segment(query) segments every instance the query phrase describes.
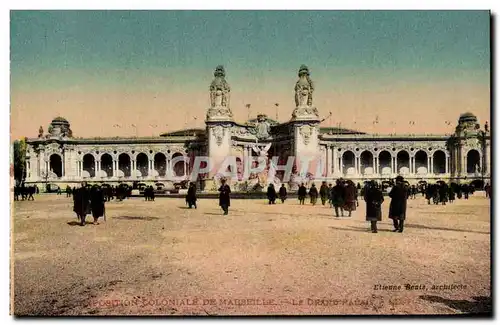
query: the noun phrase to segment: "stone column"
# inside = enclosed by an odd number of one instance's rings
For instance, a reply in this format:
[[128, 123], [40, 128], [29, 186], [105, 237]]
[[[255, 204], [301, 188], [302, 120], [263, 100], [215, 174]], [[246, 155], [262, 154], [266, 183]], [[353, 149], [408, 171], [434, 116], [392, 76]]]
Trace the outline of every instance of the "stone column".
[[446, 157], [445, 162], [446, 160], [445, 169], [445, 173], [448, 174], [449, 172], [449, 167], [450, 159], [449, 155], [446, 155]]
[[430, 161], [430, 165], [431, 173], [434, 174], [433, 158], [433, 155], [432, 155], [429, 157]]
[[487, 139], [485, 142], [485, 146], [484, 155], [485, 155], [484, 162], [484, 170], [483, 174], [490, 174], [491, 165], [491, 158], [490, 160], [491, 154], [491, 149], [490, 140]]
[[428, 158], [427, 161], [427, 173], [430, 174], [431, 174], [430, 161], [430, 156], [426, 157]]
[[337, 153], [337, 149], [336, 147], [332, 147], [332, 171], [335, 176], [338, 172], [338, 164]]
[[330, 146], [327, 145], [326, 147], [325, 154], [326, 155], [325, 160], [325, 166], [326, 174], [327, 178], [330, 174], [331, 160], [331, 150]]
[[392, 173], [394, 174], [398, 174], [397, 158], [398, 157], [392, 157], [393, 161], [392, 168]]
[[66, 173], [65, 169], [64, 154], [61, 160], [62, 167], [61, 170], [62, 174], [61, 177], [65, 177]]
[[172, 162], [172, 157], [168, 157], [167, 160], [167, 174], [166, 172], [167, 177], [171, 179], [173, 177]]
[[377, 173], [376, 158], [374, 154], [372, 157], [373, 158], [372, 161], [373, 159], [372, 165], [373, 173], [375, 174]]

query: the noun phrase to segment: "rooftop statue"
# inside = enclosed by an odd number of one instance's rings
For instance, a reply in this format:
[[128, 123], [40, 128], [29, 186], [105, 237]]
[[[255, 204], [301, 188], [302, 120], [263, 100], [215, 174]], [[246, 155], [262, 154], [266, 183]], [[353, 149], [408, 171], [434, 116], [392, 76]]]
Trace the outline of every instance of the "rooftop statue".
[[296, 107], [312, 106], [313, 95], [314, 88], [314, 84], [310, 78], [310, 74], [307, 66], [303, 65], [299, 68], [298, 75], [300, 79], [296, 82], [295, 89], [295, 97]]
[[229, 108], [230, 87], [225, 78], [225, 71], [223, 66], [220, 65], [216, 67], [214, 74], [214, 79], [210, 86], [210, 91], [211, 107], [221, 107], [221, 106]]

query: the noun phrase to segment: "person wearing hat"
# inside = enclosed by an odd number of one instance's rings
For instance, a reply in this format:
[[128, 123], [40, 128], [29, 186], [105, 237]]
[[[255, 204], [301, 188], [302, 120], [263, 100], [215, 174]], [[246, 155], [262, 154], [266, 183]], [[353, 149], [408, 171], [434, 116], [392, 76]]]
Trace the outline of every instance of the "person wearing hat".
[[402, 176], [396, 176], [396, 184], [391, 190], [389, 194], [391, 201], [389, 209], [389, 218], [393, 220], [394, 228], [396, 228], [392, 231], [402, 233], [404, 228], [404, 221], [406, 216], [407, 196], [407, 189], [404, 183], [404, 180]]
[[275, 204], [276, 199], [277, 195], [276, 191], [273, 184], [271, 182], [268, 186], [267, 191], [267, 196], [269, 204]]
[[335, 210], [335, 214], [338, 219], [339, 216], [339, 207], [340, 209], [342, 218], [344, 216], [344, 212], [343, 210], [345, 199], [345, 189], [341, 179], [336, 179], [336, 184], [333, 188], [332, 186], [331, 194], [331, 198], [332, 204]]
[[222, 178], [221, 181], [221, 185], [218, 191], [220, 192], [219, 195], [219, 204], [223, 210], [224, 211], [224, 215], [228, 215], [228, 209], [230, 205], [230, 195], [231, 191], [229, 185], [226, 184], [226, 179]]
[[282, 203], [284, 203], [287, 197], [287, 191], [284, 184], [282, 183], [280, 188], [279, 191], [279, 196]]
[[366, 203], [366, 220], [371, 222], [371, 229], [372, 233], [377, 233], [377, 221], [381, 221], [382, 217], [381, 206], [384, 200], [383, 195], [381, 191], [376, 185], [375, 181], [370, 181], [367, 185], [364, 192], [364, 199]]
[[322, 205], [325, 205], [328, 199], [329, 195], [329, 189], [326, 181], [323, 181], [321, 186], [320, 189], [319, 193], [321, 198]]
[[349, 180], [349, 181], [346, 182], [347, 184], [345, 188], [344, 205], [344, 210], [348, 211], [348, 217], [351, 217], [352, 213], [352, 211], [356, 210], [357, 203], [356, 205], [357, 197], [357, 191], [356, 187], [353, 182]]
[[306, 196], [307, 194], [307, 189], [303, 182], [301, 184], [298, 190], [298, 195], [299, 203], [300, 205], [304, 205]]

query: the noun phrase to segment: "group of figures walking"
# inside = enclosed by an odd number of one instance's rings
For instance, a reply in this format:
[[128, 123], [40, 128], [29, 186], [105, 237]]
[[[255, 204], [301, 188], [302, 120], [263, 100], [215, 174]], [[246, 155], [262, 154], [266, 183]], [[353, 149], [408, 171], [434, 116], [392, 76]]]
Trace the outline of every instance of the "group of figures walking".
[[[462, 199], [462, 196], [465, 200], [469, 199], [469, 195], [474, 194], [475, 190], [475, 187], [470, 185], [464, 184], [460, 185], [454, 184], [449, 185], [443, 182], [442, 183], [432, 184], [428, 184], [421, 189], [421, 193], [425, 198], [429, 204], [434, 203], [435, 205], [439, 204], [446, 205], [446, 202], [453, 203], [455, 200], [455, 198]], [[484, 187], [486, 197], [490, 197], [491, 190], [491, 186], [487, 183]], [[416, 193], [412, 187], [410, 196], [415, 199]]]
[[[94, 187], [98, 187], [102, 192], [104, 196], [104, 201], [108, 202], [114, 199], [118, 201], [122, 201], [125, 199], [130, 197], [132, 192], [132, 188], [126, 184], [120, 184], [117, 186], [111, 186], [107, 185], [105, 186], [95, 185], [91, 186], [83, 181], [82, 186], [84, 186], [89, 189]], [[69, 186], [67, 186], [65, 191], [66, 193], [66, 197], [74, 196], [74, 192], [80, 188], [72, 188]], [[153, 200], [154, 198], [154, 192], [153, 194]]]
[[37, 186], [26, 186], [23, 184], [19, 185], [21, 186], [15, 186], [14, 189], [14, 200], [18, 202], [20, 197], [22, 201], [27, 200], [34, 200], [34, 194], [38, 194], [39, 190]]
[[[356, 207], [359, 206], [358, 201], [358, 195], [359, 189], [352, 181], [340, 179], [336, 181], [336, 186], [329, 185], [325, 182], [323, 182], [319, 190], [319, 191], [314, 183], [308, 191], [304, 183], [301, 184], [297, 192], [300, 205], [304, 205], [307, 196], [309, 195], [311, 204], [316, 205], [318, 201], [319, 197], [323, 206], [329, 201], [330, 206], [335, 208], [336, 216], [339, 217], [339, 211], [341, 212], [341, 216], [344, 217], [344, 210], [349, 212], [348, 216], [351, 216], [351, 212], [356, 210]], [[269, 204], [275, 204], [278, 197], [283, 204], [287, 198], [288, 193], [284, 184], [282, 184], [277, 194], [273, 184], [269, 184], [267, 191], [267, 197], [269, 201]]]
[[103, 188], [97, 185], [91, 186], [88, 185], [84, 182], [82, 182], [81, 187], [72, 190], [73, 200], [74, 205], [73, 210], [76, 214], [80, 222], [80, 226], [85, 226], [86, 222], [86, 215], [92, 214], [94, 220], [94, 224], [98, 225], [98, 219], [104, 216], [105, 220], [105, 203], [107, 200]]

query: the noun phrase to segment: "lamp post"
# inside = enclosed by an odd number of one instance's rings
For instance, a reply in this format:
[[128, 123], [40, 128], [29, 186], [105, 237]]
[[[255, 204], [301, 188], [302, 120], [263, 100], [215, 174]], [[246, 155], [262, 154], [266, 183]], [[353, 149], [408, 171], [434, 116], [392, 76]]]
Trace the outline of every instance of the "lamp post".
[[248, 115], [247, 120], [251, 119], [250, 118], [250, 110], [251, 104], [246, 104], [245, 106], [247, 109], [247, 113]]

